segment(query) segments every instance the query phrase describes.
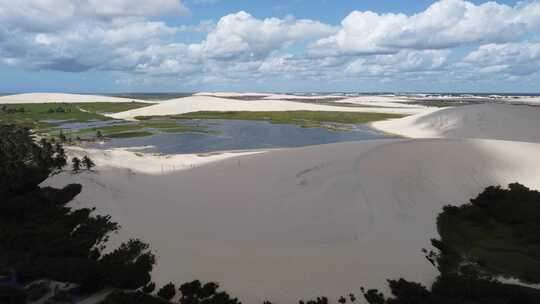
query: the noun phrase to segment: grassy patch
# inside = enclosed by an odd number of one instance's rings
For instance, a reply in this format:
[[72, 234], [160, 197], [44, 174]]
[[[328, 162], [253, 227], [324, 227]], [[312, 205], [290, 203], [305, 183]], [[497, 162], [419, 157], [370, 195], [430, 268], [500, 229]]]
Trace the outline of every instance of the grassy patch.
[[67, 121], [84, 122], [94, 120], [107, 120], [109, 118], [97, 113], [87, 112], [82, 111], [75, 104], [59, 103], [52, 103], [50, 104], [18, 104], [0, 105], [0, 121], [3, 123], [12, 123], [39, 130], [46, 129], [51, 127], [55, 124], [53, 123], [42, 122], [45, 120], [56, 121]]
[[73, 104], [84, 110], [94, 113], [116, 113], [130, 110], [150, 106], [154, 104], [148, 103], [135, 102], [117, 103], [108, 103], [102, 102], [100, 103], [79, 103]]
[[57, 124], [54, 121], [86, 122], [94, 120], [107, 120], [112, 119], [100, 113], [110, 113], [124, 111], [150, 105], [150, 104], [132, 102], [130, 103], [51, 103], [29, 104], [8, 104], [0, 105], [0, 123], [11, 123], [23, 126], [40, 131], [48, 131]]
[[132, 131], [130, 132], [124, 132], [111, 134], [107, 135], [110, 138], [126, 138], [143, 137], [150, 136], [154, 134], [154, 133], [147, 131]]
[[177, 120], [148, 120], [136, 123], [112, 125], [108, 126], [82, 129], [76, 132], [72, 132], [66, 135], [73, 137], [77, 136], [85, 138], [90, 138], [95, 137], [99, 132], [103, 136], [111, 138], [116, 138], [137, 137], [146, 136], [161, 132], [166, 133], [200, 132], [206, 132], [206, 127], [202, 126], [188, 126], [179, 124]]
[[[346, 112], [316, 111], [289, 111], [253, 112], [243, 111], [213, 112], [202, 111], [196, 112], [170, 116], [170, 118], [181, 119], [219, 119], [242, 120], [257, 120], [268, 121], [273, 123], [294, 124], [303, 127], [324, 127], [323, 123], [332, 123], [355, 124], [366, 123], [374, 121], [395, 118], [400, 118], [405, 115], [378, 113]], [[150, 117], [138, 117], [138, 119], [146, 120]]]
[[135, 131], [135, 130], [139, 130], [144, 128], [143, 125], [137, 124], [120, 124], [118, 125], [114, 125], [99, 127], [83, 129], [77, 132], [73, 132], [72, 134], [82, 135], [93, 134], [98, 132], [98, 131], [102, 133], [104, 135], [109, 135], [117, 133]]

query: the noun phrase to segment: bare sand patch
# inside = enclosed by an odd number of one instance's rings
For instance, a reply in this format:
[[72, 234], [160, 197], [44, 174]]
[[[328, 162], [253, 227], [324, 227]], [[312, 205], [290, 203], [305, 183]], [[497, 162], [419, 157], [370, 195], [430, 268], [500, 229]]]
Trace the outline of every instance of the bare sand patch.
[[523, 105], [491, 104], [481, 104], [451, 108], [445, 108], [429, 111], [425, 113], [392, 120], [373, 122], [371, 125], [380, 130], [391, 133], [416, 138], [477, 138], [535, 142], [540, 142], [540, 107]]
[[[351, 291], [357, 292], [360, 285], [386, 290], [386, 279], [402, 277], [429, 285], [438, 272], [424, 258], [420, 249], [429, 245], [429, 239], [436, 236], [435, 216], [445, 204], [466, 202], [489, 185], [518, 181], [530, 187], [540, 188], [540, 144], [489, 140], [417, 139], [411, 140], [383, 140], [333, 144], [293, 149], [283, 149], [221, 160], [190, 169], [159, 174], [138, 172], [97, 156], [98, 172], [75, 175], [67, 174], [54, 176], [46, 184], [60, 186], [73, 182], [83, 183], [83, 191], [74, 202], [74, 206], [96, 206], [100, 212], [109, 214], [123, 226], [115, 241], [135, 236], [148, 241], [157, 252], [158, 263], [153, 276], [160, 285], [169, 281], [182, 282], [194, 279], [219, 281], [224, 288], [247, 303], [258, 302], [267, 299], [284, 303], [290, 303], [309, 296], [324, 295], [333, 298]], [[133, 162], [131, 169], [140, 166]]]

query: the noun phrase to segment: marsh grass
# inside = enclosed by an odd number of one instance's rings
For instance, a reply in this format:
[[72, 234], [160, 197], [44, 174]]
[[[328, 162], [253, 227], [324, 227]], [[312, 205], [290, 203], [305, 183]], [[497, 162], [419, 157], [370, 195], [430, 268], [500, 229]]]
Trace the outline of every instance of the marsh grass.
[[107, 135], [110, 138], [128, 138], [145, 137], [154, 135], [154, 133], [153, 132], [145, 131], [128, 131], [130, 132], [125, 132], [115, 133]]
[[188, 126], [179, 124], [177, 120], [150, 120], [146, 121], [143, 121], [131, 123], [106, 126], [82, 129], [76, 132], [69, 133], [70, 136], [76, 136], [88, 138], [95, 137], [98, 132], [102, 134], [104, 137], [115, 138], [123, 138], [147, 136], [162, 132], [163, 133], [173, 133], [196, 132], [200, 132], [204, 133], [208, 131], [205, 126]]
[[[381, 120], [404, 117], [404, 115], [397, 114], [377, 113], [353, 112], [310, 111], [261, 111], [257, 112], [243, 111], [213, 112], [214, 111], [202, 111], [169, 116], [168, 117], [174, 119], [215, 119], [238, 120], [253, 120], [268, 121], [272, 123], [289, 124], [294, 124], [303, 127], [328, 127], [323, 124], [325, 123], [360, 124]], [[144, 117], [137, 117], [137, 119], [146, 120], [153, 118], [150, 116]]]
[[75, 105], [84, 110], [94, 113], [116, 113], [145, 107], [155, 105], [151, 103], [131, 102], [121, 103], [106, 103], [103, 102], [99, 103], [76, 103]]
[[131, 103], [48, 103], [26, 104], [6, 104], [0, 105], [0, 123], [15, 124], [43, 132], [48, 131], [57, 125], [56, 121], [85, 122], [96, 120], [104, 121], [105, 120], [111, 120], [111, 118], [104, 115], [101, 113], [111, 113], [124, 111], [150, 105], [145, 103], [129, 102]]

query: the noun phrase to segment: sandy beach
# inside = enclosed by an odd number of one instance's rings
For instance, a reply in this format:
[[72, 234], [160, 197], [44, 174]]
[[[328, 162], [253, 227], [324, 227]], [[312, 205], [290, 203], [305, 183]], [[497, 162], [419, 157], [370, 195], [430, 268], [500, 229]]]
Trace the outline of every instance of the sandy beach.
[[[100, 168], [104, 169], [109, 168], [125, 170], [134, 174], [141, 173], [153, 175], [161, 175], [182, 170], [193, 169], [209, 163], [240, 156], [264, 153], [264, 150], [244, 151], [236, 151], [213, 153], [187, 154], [163, 155], [137, 152], [142, 149], [132, 148], [98, 149], [91, 149], [73, 146], [68, 147], [69, 155], [80, 157], [86, 155], [93, 159], [99, 159]], [[140, 147], [144, 149], [149, 147]]]
[[[141, 156], [132, 151], [89, 152], [98, 165], [96, 173], [57, 175], [47, 181], [48, 185], [61, 186], [71, 182], [83, 183], [83, 191], [74, 202], [75, 206], [96, 206], [99, 212], [109, 214], [122, 225], [121, 232], [112, 239], [115, 243], [133, 236], [148, 241], [157, 253], [159, 263], [152, 274], [158, 285], [170, 281], [183, 282], [195, 279], [219, 281], [224, 288], [247, 303], [268, 299], [283, 303], [290, 303], [309, 296], [323, 295], [334, 298], [349, 292], [357, 292], [360, 286], [387, 290], [386, 279], [402, 277], [429, 285], [438, 273], [424, 258], [421, 249], [430, 246], [429, 239], [437, 236], [435, 220], [443, 205], [465, 203], [489, 185], [503, 185], [517, 181], [532, 188], [540, 188], [539, 138], [535, 135], [538, 129], [537, 109], [523, 106], [481, 105], [427, 111], [423, 114], [373, 124], [380, 129], [412, 138], [408, 139], [365, 141], [266, 151], [254, 154], [223, 154], [205, 158], [197, 155], [161, 156]], [[164, 113], [168, 110], [192, 112], [194, 103], [209, 110], [225, 101], [215, 100], [206, 105], [207, 97], [193, 97], [187, 105], [178, 100], [159, 104], [152, 113]], [[173, 164], [164, 172], [159, 163]], [[123, 117], [140, 115], [133, 112]]]

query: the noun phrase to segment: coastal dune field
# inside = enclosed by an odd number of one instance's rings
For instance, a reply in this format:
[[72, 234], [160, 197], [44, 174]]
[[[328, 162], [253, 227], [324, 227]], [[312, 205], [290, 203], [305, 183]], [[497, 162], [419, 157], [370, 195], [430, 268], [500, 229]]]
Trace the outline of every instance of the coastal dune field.
[[[231, 154], [205, 162], [202, 155], [140, 157], [134, 152], [110, 152], [88, 151], [98, 165], [96, 173], [62, 174], [50, 178], [46, 183], [55, 187], [74, 182], [83, 183], [83, 192], [74, 201], [75, 206], [96, 206], [98, 211], [111, 215], [122, 227], [114, 242], [136, 237], [148, 241], [157, 254], [158, 264], [152, 275], [159, 286], [170, 281], [183, 282], [194, 279], [218, 281], [223, 288], [247, 303], [260, 302], [265, 299], [288, 304], [302, 298], [322, 295], [334, 298], [349, 292], [359, 293], [359, 286], [387, 290], [386, 279], [401, 277], [429, 285], [438, 272], [425, 258], [420, 249], [430, 247], [430, 238], [437, 237], [435, 220], [444, 205], [464, 203], [490, 185], [504, 185], [517, 181], [531, 188], [540, 188], [540, 139], [532, 135], [538, 130], [537, 115], [524, 113], [538, 109], [521, 106], [480, 105], [427, 111], [423, 114], [373, 124], [376, 128], [410, 137], [422, 138], [375, 140], [263, 151], [257, 153]], [[155, 106], [154, 115], [163, 115], [194, 108], [192, 103], [203, 104], [194, 97], [185, 106], [180, 99], [124, 113], [118, 117], [134, 117]], [[211, 107], [225, 103], [224, 99], [209, 103], [209, 110], [224, 110]], [[72, 154], [79, 155], [82, 151], [73, 149]], [[130, 161], [145, 157], [145, 161]]]
[[150, 242], [157, 253], [159, 263], [154, 272], [154, 278], [160, 285], [169, 281], [181, 282], [195, 279], [220, 281], [225, 289], [250, 303], [264, 296], [280, 302], [291, 302], [299, 298], [317, 294], [335, 297], [346, 292], [357, 291], [360, 285], [385, 289], [387, 278], [403, 277], [429, 284], [437, 272], [425, 259], [420, 248], [429, 247], [429, 239], [436, 236], [435, 216], [445, 204], [466, 202], [486, 186], [517, 181], [531, 187], [540, 187], [540, 164], [536, 161], [540, 151], [539, 144], [478, 140], [454, 140], [426, 139], [345, 143], [274, 151], [253, 155], [235, 157], [191, 169], [156, 175], [110, 166], [98, 168], [98, 173], [54, 176], [47, 184], [58, 186], [77, 181], [84, 185], [82, 194], [76, 198], [75, 204], [82, 206], [96, 206], [100, 212], [108, 213], [123, 226], [118, 238], [139, 237]]
[[247, 100], [239, 100], [209, 96], [198, 96], [198, 95], [165, 101], [158, 104], [147, 107], [114, 114], [112, 117], [119, 119], [132, 119], [139, 116], [148, 116], [171, 115], [202, 111], [298, 111], [302, 110], [317, 111], [363, 112], [368, 112], [404, 114], [415, 114], [420, 113], [425, 109], [422, 107], [416, 107], [412, 108], [406, 105], [402, 107], [386, 107], [382, 106], [366, 107], [351, 107], [339, 106], [339, 102], [334, 105], [326, 105], [278, 99], [274, 100], [267, 99]]

